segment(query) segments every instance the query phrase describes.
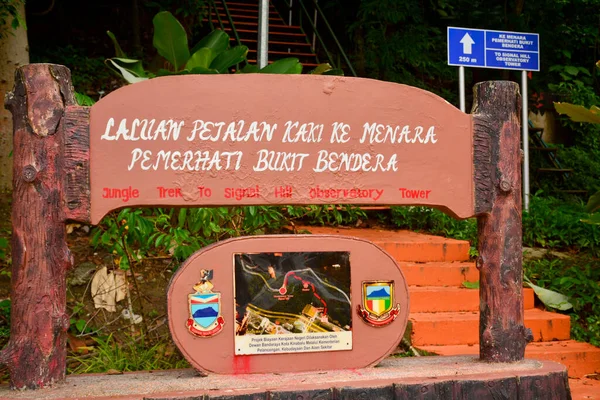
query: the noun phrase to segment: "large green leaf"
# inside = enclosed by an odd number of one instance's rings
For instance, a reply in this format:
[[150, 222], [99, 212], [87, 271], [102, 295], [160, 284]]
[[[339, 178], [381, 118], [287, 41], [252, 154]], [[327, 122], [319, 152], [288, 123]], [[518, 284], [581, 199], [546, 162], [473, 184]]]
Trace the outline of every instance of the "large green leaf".
[[463, 283], [462, 281], [462, 286], [468, 289], [479, 289], [480, 287], [480, 282], [478, 281], [471, 282], [469, 281], [464, 281]]
[[344, 71], [341, 69], [332, 69], [323, 73], [322, 75], [329, 75], [340, 76], [344, 76]]
[[593, 213], [599, 210], [600, 210], [600, 190], [590, 197], [586, 206], [586, 211], [590, 213]]
[[328, 63], [322, 63], [318, 65], [311, 72], [310, 70], [310, 74], [322, 74], [332, 69], [331, 65]]
[[596, 106], [592, 106], [589, 110], [582, 106], [568, 103], [554, 103], [556, 110], [561, 114], [565, 114], [569, 116], [569, 118], [575, 122], [579, 122], [592, 123], [600, 124], [600, 109]]
[[568, 297], [560, 293], [549, 290], [533, 284], [525, 277], [525, 283], [531, 287], [534, 291], [537, 296], [542, 302], [545, 306], [556, 309], [564, 311], [572, 308], [572, 304], [568, 301]]
[[147, 77], [148, 75], [144, 68], [141, 60], [132, 59], [126, 58], [120, 58], [116, 57], [111, 59], [109, 59], [114, 61], [123, 67], [128, 69], [132, 71], [136, 76], [141, 77]]
[[590, 216], [590, 217], [586, 219], [582, 219], [581, 221], [588, 224], [599, 225], [600, 225], [600, 213], [597, 213]]
[[282, 74], [300, 74], [302, 71], [302, 65], [297, 58], [290, 57], [292, 58], [287, 58], [278, 60], [260, 69], [259, 73]]
[[190, 74], [219, 74], [219, 71], [215, 69], [206, 68], [202, 67], [195, 67], [190, 70]]
[[227, 33], [221, 30], [214, 30], [209, 34], [199, 41], [193, 48], [191, 52], [192, 54], [201, 48], [210, 48], [214, 51], [216, 55], [226, 50], [229, 46], [230, 38]]
[[148, 78], [145, 73], [145, 72], [141, 66], [141, 61], [137, 60], [126, 59], [120, 58], [114, 58], [106, 60], [107, 65], [118, 73], [122, 75], [125, 80], [129, 83], [135, 83], [149, 79]]
[[344, 76], [344, 72], [340, 69], [333, 69], [329, 63], [323, 63], [318, 65], [315, 69], [310, 72], [310, 74], [327, 75], [329, 75]]
[[259, 72], [259, 68], [256, 65], [248, 64], [242, 68], [240, 72], [243, 73], [257, 73]]
[[107, 34], [113, 43], [115, 49], [115, 53], [116, 57], [121, 58], [128, 58], [124, 51], [121, 48], [115, 36], [111, 31], [107, 31]]
[[201, 67], [207, 69], [208, 69], [211, 63], [217, 55], [213, 49], [207, 47], [203, 47], [194, 53], [192, 55], [186, 64], [186, 69], [191, 70], [197, 67]]
[[157, 13], [153, 20], [154, 30], [153, 44], [159, 54], [170, 62], [174, 67], [176, 71], [180, 70], [186, 63], [190, 56], [188, 45], [187, 35], [184, 28], [174, 16], [167, 11]]
[[236, 46], [236, 47], [226, 50], [217, 55], [217, 56], [212, 62], [210, 66], [211, 69], [215, 69], [219, 71], [219, 73], [225, 73], [231, 67], [244, 61], [248, 52], [248, 48], [245, 46]]

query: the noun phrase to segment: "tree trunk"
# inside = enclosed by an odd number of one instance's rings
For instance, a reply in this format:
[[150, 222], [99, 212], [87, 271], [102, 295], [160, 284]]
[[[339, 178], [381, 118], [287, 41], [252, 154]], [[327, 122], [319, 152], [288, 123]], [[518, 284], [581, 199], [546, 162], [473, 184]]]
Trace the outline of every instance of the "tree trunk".
[[525, 345], [532, 339], [531, 331], [524, 327], [522, 253], [521, 157], [520, 142], [520, 98], [518, 85], [512, 82], [496, 81], [477, 84], [474, 90], [474, 106], [472, 112], [474, 120], [474, 153], [476, 196], [476, 211], [478, 215], [478, 242], [479, 257], [476, 264], [480, 271], [480, 359], [490, 362], [510, 362], [524, 359]]
[[9, 366], [11, 387], [17, 389], [28, 388], [33, 389], [45, 387], [64, 380], [66, 360], [66, 333], [69, 326], [69, 318], [66, 312], [66, 271], [74, 264], [66, 242], [64, 203], [64, 124], [63, 117], [66, 107], [75, 103], [69, 71], [66, 67], [46, 64], [34, 64], [17, 69], [14, 90], [6, 96], [6, 105], [13, 114], [14, 126], [14, 173], [12, 214], [13, 230], [12, 238], [11, 333], [9, 343], [0, 354], [0, 362]]
[[[2, 36], [0, 40], [0, 92], [3, 98], [12, 88], [14, 83], [15, 69], [29, 63], [29, 51], [28, 46], [27, 33], [24, 27], [20, 27], [15, 30], [10, 26], [10, 19], [7, 26], [1, 27]], [[13, 147], [13, 129], [11, 113], [7, 110], [1, 108], [0, 113], [0, 191], [4, 192], [12, 190], [12, 161], [11, 154]], [[24, 2], [22, 2], [19, 7], [18, 13], [24, 18], [25, 14]]]

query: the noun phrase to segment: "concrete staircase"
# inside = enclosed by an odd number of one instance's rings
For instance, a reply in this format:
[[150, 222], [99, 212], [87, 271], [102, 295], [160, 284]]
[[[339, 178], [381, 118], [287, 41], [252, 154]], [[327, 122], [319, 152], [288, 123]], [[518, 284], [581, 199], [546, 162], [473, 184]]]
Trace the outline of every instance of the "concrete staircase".
[[[370, 240], [385, 250], [398, 261], [409, 286], [410, 296], [410, 310], [409, 319], [412, 325], [411, 339], [413, 347], [440, 355], [478, 354], [479, 294], [477, 289], [468, 289], [461, 286], [464, 281], [475, 282], [479, 280], [479, 273], [474, 263], [469, 261], [469, 242], [402, 231], [395, 232], [372, 229], [359, 229], [303, 227], [314, 234], [338, 234], [358, 237]], [[560, 362], [569, 367], [569, 377], [578, 378], [600, 371], [600, 349], [588, 344], [570, 340], [570, 318], [565, 315], [546, 311], [536, 308], [533, 289], [525, 288], [524, 293], [525, 325], [533, 331], [534, 341], [527, 346], [526, 357]]]
[[[269, 41], [268, 52], [269, 63], [283, 58], [292, 57], [298, 58], [305, 68], [305, 73], [319, 64], [316, 54], [312, 50], [307, 37], [300, 26], [289, 25], [285, 22], [271, 2], [269, 2]], [[248, 61], [252, 64], [256, 64], [257, 60], [258, 28], [258, 0], [226, 0], [224, 1], [231, 16], [231, 20], [240, 38], [242, 44], [249, 48]], [[219, 24], [223, 22], [223, 29], [230, 36], [231, 44], [236, 45], [236, 39], [222, 1], [215, 1], [216, 9], [209, 17], [216, 28], [220, 28]]]

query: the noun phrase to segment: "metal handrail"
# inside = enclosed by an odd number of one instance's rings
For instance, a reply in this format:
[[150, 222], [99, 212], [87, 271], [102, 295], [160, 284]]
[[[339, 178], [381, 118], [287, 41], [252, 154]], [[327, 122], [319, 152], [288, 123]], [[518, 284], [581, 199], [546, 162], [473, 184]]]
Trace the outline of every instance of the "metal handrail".
[[[357, 75], [346, 53], [342, 47], [329, 22], [316, 0], [311, 0], [315, 8], [315, 17], [318, 15], [325, 25], [331, 37], [332, 37], [339, 52], [342, 56], [346, 64], [352, 75], [356, 77]], [[321, 35], [316, 25], [316, 19], [311, 18], [311, 16], [306, 7], [303, 0], [296, 0], [300, 7], [304, 16], [313, 30], [313, 42], [312, 40], [313, 52], [315, 45], [315, 35], [326, 54], [331, 65], [336, 68], [336, 63], [332, 56], [331, 52], [327, 48]], [[283, 0], [290, 11], [289, 22], [290, 26], [292, 21], [291, 12], [294, 0]], [[299, 22], [303, 31], [302, 22]], [[301, 17], [299, 21], [303, 21]]]
[[[231, 27], [233, 34], [238, 45], [242, 45], [239, 35], [236, 29], [232, 19], [231, 14], [226, 4], [225, 0], [220, 0], [221, 3], [227, 16], [228, 21]], [[211, 0], [210, 3], [214, 9], [221, 29], [225, 32], [225, 28], [218, 11], [215, 4], [214, 5], [214, 0]], [[211, 29], [213, 28], [212, 19], [211, 17], [210, 20]]]
[[[352, 73], [352, 75], [356, 77], [357, 75], [347, 55], [343, 49], [332, 28], [316, 0], [313, 0], [315, 6], [322, 19], [330, 33], [346, 63], [348, 67]], [[302, 3], [302, 0], [299, 1]], [[315, 30], [316, 32], [316, 27]]]

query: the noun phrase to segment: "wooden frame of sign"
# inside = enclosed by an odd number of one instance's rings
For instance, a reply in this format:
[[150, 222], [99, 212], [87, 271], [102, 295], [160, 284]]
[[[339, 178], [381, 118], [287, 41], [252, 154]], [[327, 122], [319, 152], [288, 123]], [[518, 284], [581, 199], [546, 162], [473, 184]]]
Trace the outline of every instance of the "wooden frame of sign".
[[40, 388], [65, 379], [67, 317], [65, 276], [73, 261], [66, 243], [65, 222], [71, 220], [95, 224], [109, 211], [125, 206], [221, 206], [267, 204], [370, 204], [435, 206], [458, 218], [478, 216], [480, 287], [480, 358], [488, 362], [520, 361], [532, 334], [524, 327], [522, 287], [519, 90], [512, 82], [487, 82], [476, 85], [473, 114], [464, 114], [434, 94], [406, 86], [364, 79], [323, 76], [232, 75], [224, 76], [187, 76], [159, 78], [118, 89], [90, 108], [76, 106], [68, 69], [58, 65], [34, 64], [17, 69], [14, 91], [5, 98], [14, 120], [14, 166], [12, 264], [12, 306], [10, 342], [0, 355], [0, 361], [10, 367], [11, 388]]

